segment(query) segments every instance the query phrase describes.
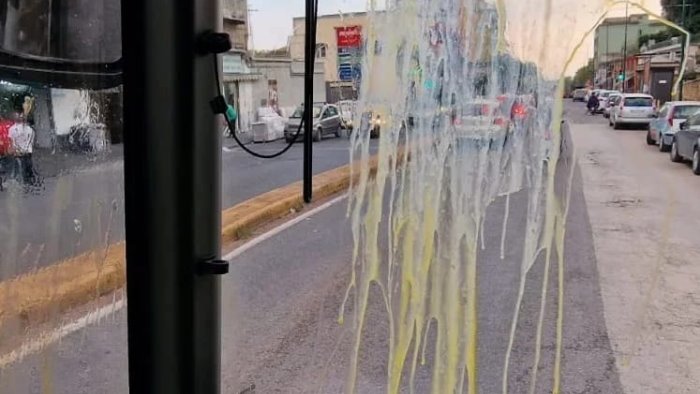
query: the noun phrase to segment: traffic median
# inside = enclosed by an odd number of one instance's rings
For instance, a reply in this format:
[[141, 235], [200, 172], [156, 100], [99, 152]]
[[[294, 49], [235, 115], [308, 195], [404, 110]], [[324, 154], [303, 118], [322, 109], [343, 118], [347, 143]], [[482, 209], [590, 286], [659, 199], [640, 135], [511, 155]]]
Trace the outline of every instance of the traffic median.
[[[18, 329], [46, 321], [71, 309], [89, 302], [123, 287], [126, 279], [125, 260], [125, 243], [122, 241], [97, 250], [93, 250], [59, 262], [33, 272], [0, 283], [0, 333], [3, 327], [8, 326]], [[302, 182], [298, 182], [261, 194], [222, 211], [222, 244], [226, 246], [242, 239], [253, 233], [262, 226], [300, 211], [304, 209], [302, 194]], [[355, 168], [347, 165], [315, 175], [313, 190], [314, 201], [324, 199], [347, 190], [351, 183], [359, 179], [361, 165], [367, 165], [371, 176], [376, 172], [378, 160], [374, 156], [366, 163], [354, 163]]]

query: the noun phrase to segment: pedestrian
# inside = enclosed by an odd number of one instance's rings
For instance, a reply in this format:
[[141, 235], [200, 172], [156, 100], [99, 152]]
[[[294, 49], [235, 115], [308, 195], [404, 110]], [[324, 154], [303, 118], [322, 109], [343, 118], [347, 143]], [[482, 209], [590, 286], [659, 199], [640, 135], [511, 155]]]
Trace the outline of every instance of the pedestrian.
[[35, 133], [33, 129], [28, 123], [22, 110], [15, 113], [15, 121], [9, 130], [9, 136], [12, 142], [11, 152], [14, 158], [15, 164], [15, 176], [20, 177], [26, 186], [33, 185], [35, 180], [35, 174], [33, 164], [33, 146], [35, 137]]
[[14, 123], [10, 120], [0, 116], [0, 191], [4, 190], [4, 179], [10, 172], [13, 166], [13, 159], [11, 155], [12, 147], [12, 142], [9, 135], [9, 129]]
[[596, 93], [594, 91], [590, 96], [589, 100], [587, 104], [587, 107], [590, 115], [594, 115], [596, 111], [599, 106], [599, 101]]

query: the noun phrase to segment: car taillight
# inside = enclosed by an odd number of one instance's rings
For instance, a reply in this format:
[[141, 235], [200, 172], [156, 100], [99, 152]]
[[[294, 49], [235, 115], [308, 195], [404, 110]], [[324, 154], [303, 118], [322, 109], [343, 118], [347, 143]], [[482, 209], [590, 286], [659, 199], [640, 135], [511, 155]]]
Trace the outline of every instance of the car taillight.
[[527, 113], [527, 111], [524, 105], [519, 104], [515, 104], [513, 107], [512, 112], [514, 116], [520, 117], [524, 117]]
[[502, 117], [498, 117], [494, 119], [493, 124], [499, 126], [504, 126], [505, 124], [505, 119], [501, 118]]

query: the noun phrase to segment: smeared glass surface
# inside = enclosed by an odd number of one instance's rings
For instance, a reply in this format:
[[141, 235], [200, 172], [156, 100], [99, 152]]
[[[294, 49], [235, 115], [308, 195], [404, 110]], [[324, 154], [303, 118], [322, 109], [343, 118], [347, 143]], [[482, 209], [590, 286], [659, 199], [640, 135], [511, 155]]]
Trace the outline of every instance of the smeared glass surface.
[[[343, 322], [348, 299], [353, 303], [352, 321], [355, 347], [352, 353], [348, 392], [356, 391], [364, 329], [371, 323], [366, 316], [374, 286], [380, 290], [389, 320], [389, 355], [387, 369], [387, 392], [414, 391], [418, 373], [429, 371], [429, 388], [416, 391], [438, 393], [465, 392], [476, 393], [479, 387], [493, 387], [494, 382], [480, 382], [482, 352], [499, 354], [499, 389], [506, 394], [514, 378], [528, 380], [529, 392], [560, 392], [564, 307], [564, 249], [565, 228], [574, 165], [562, 165], [563, 142], [561, 133], [563, 80], [570, 64], [581, 57], [580, 48], [598, 24], [612, 8], [625, 2], [600, 1], [438, 0], [399, 0], [387, 3], [387, 11], [374, 13], [367, 41], [381, 40], [382, 53], [367, 52], [359, 109], [360, 114], [371, 111], [383, 119], [376, 175], [372, 176], [367, 165], [369, 134], [360, 130], [353, 135], [353, 159], [362, 164], [349, 208], [354, 240], [352, 275], [339, 321]], [[505, 301], [511, 319], [488, 323], [489, 328], [510, 326], [500, 338], [503, 348], [491, 349], [481, 343], [483, 318], [479, 307]], [[519, 366], [518, 377], [511, 376], [514, 344], [522, 329], [535, 341], [527, 355], [528, 367]], [[506, 267], [518, 277], [514, 284], [483, 275], [486, 266], [502, 265], [506, 248], [519, 263]], [[532, 298], [538, 304], [536, 325], [525, 327], [519, 324], [526, 288], [540, 288]], [[515, 297], [479, 300], [480, 289], [504, 286], [516, 286]], [[499, 242], [484, 242], [484, 225], [492, 214], [502, 219]], [[543, 347], [543, 322], [549, 313], [554, 315], [553, 346]], [[524, 214], [523, 220], [511, 224], [508, 217], [515, 203]], [[649, 12], [643, 3], [629, 2], [634, 9]], [[553, 287], [556, 292], [554, 302], [547, 302]], [[543, 369], [548, 375], [545, 380], [537, 374]], [[546, 351], [547, 368], [540, 363]], [[518, 237], [506, 238], [514, 230]], [[488, 250], [497, 248], [496, 258]]]

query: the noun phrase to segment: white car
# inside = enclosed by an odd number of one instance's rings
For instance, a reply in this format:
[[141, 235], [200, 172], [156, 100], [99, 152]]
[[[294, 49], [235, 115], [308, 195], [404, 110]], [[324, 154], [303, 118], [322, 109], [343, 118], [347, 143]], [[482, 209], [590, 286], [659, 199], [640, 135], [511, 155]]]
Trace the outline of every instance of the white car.
[[653, 97], [646, 94], [623, 94], [618, 105], [614, 106], [611, 110], [609, 121], [609, 125], [615, 129], [619, 129], [622, 125], [630, 125], [646, 127], [656, 117], [656, 110]]
[[605, 113], [605, 111], [609, 104], [609, 97], [615, 94], [620, 94], [620, 92], [619, 91], [607, 90], [601, 90], [598, 95], [599, 101], [599, 106], [597, 112], [601, 113]]
[[606, 106], [603, 108], [603, 112], [604, 118], [609, 118], [612, 110], [614, 107], [618, 105], [622, 97], [622, 93], [618, 92], [614, 92], [610, 93], [609, 97], [608, 95]]

